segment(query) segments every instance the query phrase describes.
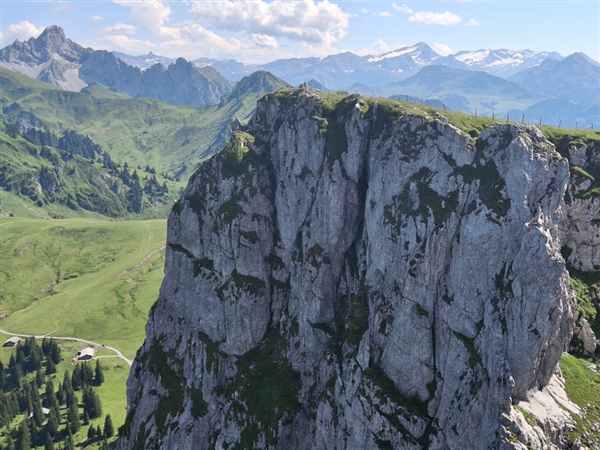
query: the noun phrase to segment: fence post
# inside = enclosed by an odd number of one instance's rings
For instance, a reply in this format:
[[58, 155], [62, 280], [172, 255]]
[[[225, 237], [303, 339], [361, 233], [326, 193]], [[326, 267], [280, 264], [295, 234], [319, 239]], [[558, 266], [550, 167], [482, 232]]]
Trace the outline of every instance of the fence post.
[[523, 114], [522, 119], [522, 124], [523, 122], [524, 124], [525, 114]]
[[495, 120], [495, 114], [496, 113], [492, 112], [492, 119]]
[[558, 127], [559, 128], [561, 128], [562, 120], [562, 118], [559, 122]]
[[509, 114], [507, 114], [507, 120], [506, 118], [507, 122], [508, 123], [510, 119], [510, 118]]
[[539, 123], [540, 127], [542, 123], [542, 118], [540, 115]]

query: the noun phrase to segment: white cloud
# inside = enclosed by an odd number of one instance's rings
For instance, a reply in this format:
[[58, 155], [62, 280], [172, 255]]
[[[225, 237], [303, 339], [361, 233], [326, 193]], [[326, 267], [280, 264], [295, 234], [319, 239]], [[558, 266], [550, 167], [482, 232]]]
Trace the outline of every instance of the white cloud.
[[392, 3], [392, 7], [397, 11], [408, 14], [412, 14], [414, 11], [405, 4], [403, 4], [399, 6], [394, 3]]
[[398, 44], [391, 46], [381, 39], [377, 39], [377, 40], [370, 44], [370, 47], [364, 48], [356, 53], [361, 56], [370, 55], [379, 55], [390, 52], [397, 49], [406, 47], [406, 44]]
[[130, 38], [129, 36], [119, 35], [109, 35], [104, 37], [101, 45], [106, 45], [109, 50], [114, 50], [135, 55], [148, 53], [157, 49], [157, 46], [151, 42]]
[[[346, 35], [351, 15], [342, 11], [339, 6], [326, 0], [227, 0], [200, 2], [186, 0], [176, 3], [165, 0], [111, 0], [116, 4], [129, 8], [131, 17], [138, 26], [118, 24], [99, 31], [108, 34], [97, 38], [113, 49], [132, 54], [138, 54], [153, 51], [169, 57], [183, 57], [187, 59], [195, 59], [201, 56], [221, 59], [232, 58], [248, 63], [263, 63], [274, 59], [305, 56], [325, 56], [339, 51], [334, 46]], [[177, 22], [173, 21], [176, 5], [185, 5], [193, 19]], [[135, 39], [144, 31], [151, 32], [149, 40]], [[290, 48], [297, 48], [298, 43], [301, 51], [292, 54]], [[281, 39], [292, 41], [281, 44]]]
[[369, 14], [370, 12], [369, 10], [363, 7], [361, 10], [361, 13], [364, 14]]
[[448, 45], [436, 42], [430, 47], [432, 47], [434, 51], [443, 56], [447, 56], [454, 53], [450, 47]]
[[276, 49], [280, 46], [277, 41], [274, 37], [266, 35], [260, 34], [254, 34], [251, 36], [253, 44], [259, 47], [271, 49]]
[[449, 12], [440, 13], [426, 12], [417, 12], [409, 17], [409, 21], [414, 22], [418, 22], [430, 25], [432, 24], [439, 25], [454, 25], [459, 23], [463, 20], [459, 16], [453, 13]]
[[170, 7], [159, 0], [149, 0], [134, 2], [127, 0], [113, 0], [113, 3], [130, 8], [132, 17], [141, 24], [148, 28], [154, 35], [163, 39], [180, 39], [179, 29], [167, 26], [168, 20], [172, 12]]
[[23, 40], [27, 40], [32, 37], [36, 38], [44, 31], [44, 27], [37, 27], [28, 21], [23, 21], [17, 24], [11, 24], [7, 27], [6, 32], [2, 32], [0, 35], [3, 43], [2, 44], [3, 46], [12, 44], [16, 39]]
[[136, 34], [136, 27], [130, 24], [116, 23], [115, 25], [105, 28], [102, 31], [105, 33], [113, 35], [120, 35], [131, 36]]
[[100, 21], [104, 20], [104, 17], [99, 15], [95, 15], [90, 18], [95, 21]]
[[464, 25], [471, 26], [477, 26], [481, 25], [481, 22], [480, 22], [473, 18], [472, 18]]
[[302, 0], [294, 1], [276, 0], [269, 3], [264, 0], [251, 1], [235, 0], [222, 0], [218, 2], [199, 2], [191, 4], [190, 11], [195, 14], [197, 20], [210, 22], [229, 31], [253, 34], [261, 34], [276, 37], [283, 37], [291, 40], [303, 42], [306, 46], [323, 48], [332, 46], [346, 35], [350, 15], [342, 11], [339, 6], [328, 1]]
[[389, 12], [385, 11], [373, 14], [379, 17], [390, 17], [394, 16]]

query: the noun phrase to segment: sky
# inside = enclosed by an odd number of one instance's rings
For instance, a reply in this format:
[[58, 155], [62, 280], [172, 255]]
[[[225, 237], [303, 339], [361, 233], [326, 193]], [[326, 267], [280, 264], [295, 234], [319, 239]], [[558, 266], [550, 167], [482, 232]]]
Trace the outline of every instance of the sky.
[[245, 63], [263, 63], [283, 58], [330, 55], [349, 51], [361, 55], [377, 55], [423, 41], [443, 56], [465, 50], [496, 49], [555, 51], [564, 56], [581, 51], [600, 62], [600, 1], [420, 1], [416, 2], [305, 0], [71, 0], [0, 0], [1, 48], [11, 44], [17, 39], [26, 40], [39, 35], [46, 26], [57, 25], [63, 28], [68, 38], [86, 47], [139, 55], [151, 52], [166, 57], [233, 59]]

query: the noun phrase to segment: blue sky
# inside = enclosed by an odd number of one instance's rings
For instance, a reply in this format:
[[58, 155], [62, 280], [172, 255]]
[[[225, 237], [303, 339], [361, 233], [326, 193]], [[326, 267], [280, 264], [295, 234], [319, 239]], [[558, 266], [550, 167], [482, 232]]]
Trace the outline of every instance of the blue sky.
[[322, 56], [348, 51], [359, 54], [379, 54], [419, 42], [426, 42], [440, 54], [451, 54], [462, 50], [495, 49], [506, 48], [516, 50], [556, 51], [564, 56], [576, 52], [583, 52], [600, 62], [600, 1], [430, 1], [408, 2], [397, 1], [253, 0], [141, 0], [135, 1], [121, 0], [53, 1], [1, 0], [1, 47], [9, 45], [17, 38], [22, 40], [37, 36], [48, 25], [60, 25], [72, 41], [97, 49], [114, 50], [136, 55], [152, 52], [168, 57], [234, 59], [247, 63], [260, 63], [287, 57]]

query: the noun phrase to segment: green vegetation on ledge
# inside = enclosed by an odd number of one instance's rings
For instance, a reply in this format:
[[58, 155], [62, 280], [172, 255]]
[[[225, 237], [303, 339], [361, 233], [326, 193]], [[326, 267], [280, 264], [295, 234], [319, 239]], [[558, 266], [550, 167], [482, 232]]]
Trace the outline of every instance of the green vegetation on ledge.
[[560, 361], [560, 367], [566, 382], [565, 386], [569, 399], [582, 408], [582, 416], [572, 415], [576, 424], [576, 428], [571, 432], [567, 433], [571, 445], [577, 443], [585, 445], [589, 448], [600, 448], [600, 437], [598, 431], [600, 424], [600, 374], [591, 369], [590, 366], [598, 368], [591, 360], [580, 358], [564, 353]]

